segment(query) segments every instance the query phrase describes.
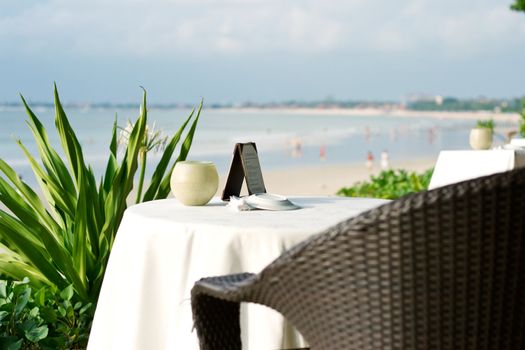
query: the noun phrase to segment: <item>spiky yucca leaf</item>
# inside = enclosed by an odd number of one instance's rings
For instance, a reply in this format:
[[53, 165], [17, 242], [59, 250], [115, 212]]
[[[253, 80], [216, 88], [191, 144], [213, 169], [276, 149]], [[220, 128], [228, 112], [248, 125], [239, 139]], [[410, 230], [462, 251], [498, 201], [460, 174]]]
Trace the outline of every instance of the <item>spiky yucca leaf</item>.
[[[187, 151], [185, 151], [185, 147], [191, 147], [191, 144], [197, 123], [199, 119], [203, 104], [202, 99], [197, 112], [197, 115], [182, 147], [179, 155], [167, 172], [172, 155], [177, 145], [180, 140], [181, 136], [187, 125], [191, 120], [194, 115], [195, 109], [193, 109], [185, 121], [174, 135], [166, 147], [164, 152], [153, 174], [149, 187], [143, 197], [143, 201], [166, 198], [169, 191], [164, 196], [165, 188], [162, 187], [166, 180], [169, 186], [169, 179], [177, 161], [182, 161], [186, 159]], [[187, 145], [188, 141], [187, 141], [189, 137], [189, 145]]]
[[[30, 153], [21, 141], [17, 141], [28, 160], [42, 192], [41, 197], [24, 182], [8, 164], [0, 158], [0, 200], [9, 210], [0, 210], [0, 273], [19, 280], [27, 275], [35, 286], [43, 284], [55, 285], [61, 288], [72, 285], [80, 298], [87, 301], [96, 302], [113, 242], [127, 204], [127, 199], [133, 188], [139, 153], [144, 141], [147, 119], [146, 91], [144, 91], [140, 115], [134, 124], [122, 160], [118, 161], [117, 152], [116, 119], [113, 126], [106, 169], [99, 183], [96, 182], [92, 168], [86, 164], [81, 146], [63, 108], [55, 85], [54, 93], [55, 103], [55, 124], [66, 163], [51, 145], [45, 128], [22, 97], [29, 119], [27, 123], [32, 132], [40, 158], [40, 162]], [[174, 136], [156, 168], [148, 191], [142, 201], [167, 197], [165, 182], [174, 166], [168, 167], [183, 132], [193, 116], [193, 111]], [[195, 130], [202, 106], [202, 101], [197, 116], [193, 122], [175, 161], [186, 158]]]
[[179, 155], [176, 160], [171, 167], [164, 177], [160, 185], [157, 193], [154, 199], [161, 199], [167, 197], [170, 191], [170, 176], [175, 166], [178, 161], [184, 161], [188, 154], [192, 144], [193, 138], [201, 112], [203, 104], [203, 101], [201, 100], [196, 118], [192, 124], [190, 130], [187, 135], [181, 147]]

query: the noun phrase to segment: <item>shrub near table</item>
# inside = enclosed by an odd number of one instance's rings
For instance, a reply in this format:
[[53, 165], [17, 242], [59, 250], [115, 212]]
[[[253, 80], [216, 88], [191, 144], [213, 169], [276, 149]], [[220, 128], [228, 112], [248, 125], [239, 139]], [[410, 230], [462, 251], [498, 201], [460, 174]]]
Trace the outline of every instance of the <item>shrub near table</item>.
[[7, 349], [11, 350], [20, 349], [80, 349], [86, 345], [89, 333], [89, 328], [93, 315], [93, 307], [91, 303], [85, 304], [79, 301], [74, 301], [73, 289], [71, 285], [60, 291], [53, 287], [43, 287], [35, 292], [29, 285], [29, 281], [27, 278], [20, 282], [14, 282], [0, 281], [0, 349]]
[[351, 197], [366, 197], [390, 199], [395, 199], [410, 193], [418, 192], [427, 189], [434, 169], [430, 169], [420, 174], [399, 169], [400, 170], [394, 170], [382, 171], [378, 176], [371, 176], [370, 181], [359, 182], [350, 187], [341, 188], [336, 195]]
[[[40, 161], [35, 158], [20, 141], [16, 141], [28, 159], [41, 190], [41, 196], [28, 186], [6, 162], [0, 159], [0, 200], [10, 211], [0, 210], [0, 274], [19, 281], [27, 277], [35, 290], [46, 285], [62, 290], [71, 285], [77, 300], [95, 305], [97, 300], [112, 245], [127, 204], [128, 196], [133, 189], [140, 153], [144, 146], [147, 117], [146, 94], [145, 90], [139, 117], [132, 127], [124, 153], [119, 162], [117, 155], [117, 126], [115, 121], [111, 135], [107, 165], [101, 180], [97, 182], [91, 167], [85, 163], [83, 152], [78, 139], [69, 122], [61, 103], [55, 85], [55, 123], [64, 155], [59, 154], [50, 143], [45, 128], [22, 97], [29, 118], [28, 123], [37, 145]], [[194, 109], [170, 140], [165, 149], [146, 190], [137, 202], [166, 198], [170, 190], [169, 186], [170, 174], [176, 162], [185, 159], [190, 149], [202, 106], [202, 101], [196, 114]], [[172, 162], [172, 157], [184, 131], [193, 118], [191, 125], [184, 139], [176, 159]]]

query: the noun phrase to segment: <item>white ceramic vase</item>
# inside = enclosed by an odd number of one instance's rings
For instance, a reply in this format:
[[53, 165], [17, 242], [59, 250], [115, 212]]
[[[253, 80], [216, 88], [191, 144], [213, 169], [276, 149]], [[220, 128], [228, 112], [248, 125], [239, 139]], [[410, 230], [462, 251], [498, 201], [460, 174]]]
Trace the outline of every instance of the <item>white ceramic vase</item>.
[[475, 128], [471, 130], [470, 135], [469, 142], [471, 147], [475, 150], [484, 150], [489, 149], [492, 145], [492, 140], [493, 142], [492, 136], [493, 134], [491, 129], [485, 128]]
[[217, 191], [219, 177], [215, 166], [212, 162], [194, 161], [178, 161], [172, 173], [170, 184], [172, 192], [177, 200], [185, 205], [192, 206], [198, 206], [207, 204]]

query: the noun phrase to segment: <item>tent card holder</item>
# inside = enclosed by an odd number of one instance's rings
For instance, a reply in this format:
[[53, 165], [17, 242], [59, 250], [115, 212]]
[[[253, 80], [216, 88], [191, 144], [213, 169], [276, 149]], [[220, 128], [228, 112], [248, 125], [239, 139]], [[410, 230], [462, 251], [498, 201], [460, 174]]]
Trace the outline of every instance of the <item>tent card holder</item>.
[[222, 198], [223, 201], [229, 201], [231, 196], [238, 196], [239, 198], [244, 178], [246, 183], [249, 194], [262, 193], [266, 193], [266, 192], [257, 151], [255, 143], [251, 142], [249, 143], [238, 143], [235, 145], [232, 162], [225, 187], [223, 191]]

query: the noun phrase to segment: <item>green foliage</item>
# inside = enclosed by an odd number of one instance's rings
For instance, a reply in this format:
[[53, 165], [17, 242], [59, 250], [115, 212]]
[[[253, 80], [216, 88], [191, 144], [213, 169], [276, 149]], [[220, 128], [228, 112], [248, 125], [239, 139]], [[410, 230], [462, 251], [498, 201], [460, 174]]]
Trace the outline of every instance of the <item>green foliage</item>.
[[477, 125], [478, 128], [485, 128], [489, 129], [494, 130], [495, 127], [495, 123], [493, 119], [488, 119], [490, 120], [478, 120], [476, 125]]
[[525, 0], [515, 0], [515, 2], [516, 3], [512, 4], [510, 8], [515, 11], [518, 11], [525, 12]]
[[520, 113], [519, 112], [520, 116], [519, 131], [519, 132], [522, 137], [525, 137], [525, 97], [522, 101], [522, 105]]
[[20, 282], [8, 282], [0, 279], [0, 349], [57, 349], [86, 348], [90, 325], [94, 310], [91, 303], [85, 303], [74, 299], [73, 289], [71, 285], [60, 291], [53, 287], [42, 287], [35, 294], [29, 283], [27, 278]]
[[[43, 285], [55, 286], [62, 290], [68, 287], [84, 302], [96, 304], [109, 255], [118, 228], [127, 205], [127, 199], [133, 188], [141, 151], [145, 147], [147, 116], [146, 92], [144, 91], [140, 115], [132, 127], [122, 156], [117, 159], [117, 127], [115, 122], [110, 136], [109, 155], [105, 172], [98, 183], [95, 178], [92, 168], [85, 163], [83, 151], [63, 109], [55, 85], [55, 123], [62, 148], [61, 154], [50, 144], [47, 131], [22, 97], [29, 119], [27, 123], [31, 130], [37, 146], [40, 160], [31, 154], [21, 141], [17, 142], [29, 161], [41, 191], [41, 197], [26, 184], [6, 162], [0, 158], [0, 200], [9, 210], [0, 210], [0, 274], [19, 281], [28, 276], [32, 287], [38, 288]], [[180, 128], [170, 140], [156, 168], [145, 192], [137, 201], [146, 201], [164, 198], [168, 195], [170, 174], [177, 161], [185, 159], [190, 149], [202, 106], [202, 101], [197, 112], [192, 111]], [[185, 129], [193, 118], [192, 124], [184, 139], [176, 160], [172, 161], [173, 155]]]
[[391, 199], [395, 199], [403, 196], [407, 194], [421, 191], [427, 189], [434, 169], [430, 169], [421, 174], [418, 174], [404, 170], [394, 170], [382, 171], [378, 176], [371, 176], [370, 181], [359, 182], [350, 187], [340, 189], [337, 194], [341, 196], [352, 197], [367, 197]]
[[494, 133], [495, 123], [493, 119], [488, 119], [490, 120], [478, 120], [477, 123], [477, 127], [479, 128], [483, 128], [490, 129], [492, 133]]
[[452, 97], [444, 97], [442, 103], [438, 104], [435, 100], [419, 100], [408, 102], [407, 107], [409, 110], [428, 111], [490, 111], [515, 112], [519, 110], [520, 106], [521, 98], [503, 99], [488, 99], [484, 98], [472, 99], [460, 99]]

